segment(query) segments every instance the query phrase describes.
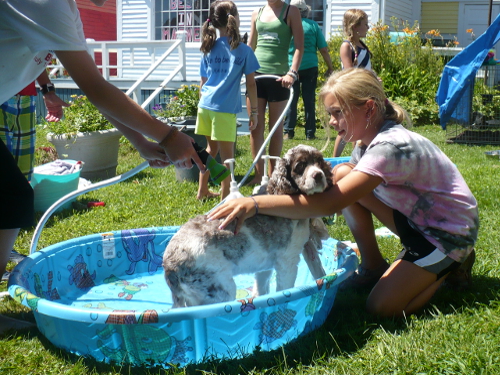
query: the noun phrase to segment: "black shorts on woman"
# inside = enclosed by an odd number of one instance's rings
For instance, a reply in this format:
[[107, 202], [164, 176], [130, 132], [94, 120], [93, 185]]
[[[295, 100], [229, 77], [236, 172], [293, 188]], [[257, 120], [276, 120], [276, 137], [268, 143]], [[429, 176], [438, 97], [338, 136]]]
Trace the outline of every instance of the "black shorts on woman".
[[[270, 78], [262, 78], [256, 79], [257, 91], [257, 97], [263, 99], [264, 99], [268, 102], [279, 102], [289, 100], [290, 94], [290, 89], [283, 87], [281, 81], [277, 81], [276, 78]], [[264, 74], [257, 72], [256, 77]]]

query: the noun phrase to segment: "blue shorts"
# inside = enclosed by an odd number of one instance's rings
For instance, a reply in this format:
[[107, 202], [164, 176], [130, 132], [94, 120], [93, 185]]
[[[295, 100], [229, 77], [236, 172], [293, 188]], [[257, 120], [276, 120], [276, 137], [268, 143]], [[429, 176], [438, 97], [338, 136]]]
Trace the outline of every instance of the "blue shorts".
[[395, 259], [401, 259], [413, 263], [430, 272], [437, 274], [437, 278], [439, 279], [460, 266], [460, 263], [447, 256], [440, 250], [426, 239], [423, 235], [411, 226], [408, 218], [395, 209], [393, 215], [397, 231], [404, 248]]
[[234, 142], [236, 141], [237, 127], [237, 121], [236, 114], [229, 113], [217, 112], [199, 107], [197, 117], [195, 133], [196, 134], [207, 136], [211, 138], [211, 140], [217, 141]]

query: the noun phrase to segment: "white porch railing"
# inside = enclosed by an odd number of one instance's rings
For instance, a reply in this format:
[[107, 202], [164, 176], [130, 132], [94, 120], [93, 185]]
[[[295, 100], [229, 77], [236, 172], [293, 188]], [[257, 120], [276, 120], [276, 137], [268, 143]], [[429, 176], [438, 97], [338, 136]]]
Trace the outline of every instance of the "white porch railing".
[[[125, 42], [111, 41], [87, 41], [88, 47], [93, 58], [105, 79], [113, 84], [127, 88], [126, 94], [130, 96], [144, 108], [177, 77], [177, 81], [186, 81], [186, 52], [185, 31], [178, 31], [176, 40], [154, 41], [129, 41]], [[77, 87], [73, 80], [68, 76], [60, 62], [56, 59], [54, 64], [49, 65], [51, 79], [56, 82], [58, 86]], [[141, 91], [146, 85], [148, 89], [154, 88], [153, 93], [141, 104]]]

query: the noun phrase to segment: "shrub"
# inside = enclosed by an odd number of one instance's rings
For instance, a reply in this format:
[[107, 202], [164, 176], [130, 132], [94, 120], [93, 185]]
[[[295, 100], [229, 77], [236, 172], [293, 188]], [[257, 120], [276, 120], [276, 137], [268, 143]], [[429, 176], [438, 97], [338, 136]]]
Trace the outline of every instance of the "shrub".
[[433, 50], [433, 37], [439, 37], [439, 31], [433, 30], [423, 35], [416, 23], [411, 28], [406, 21], [398, 23], [392, 18], [393, 29], [400, 35], [395, 42], [391, 40], [387, 25], [382, 25], [380, 22], [373, 26], [367, 38], [367, 44], [373, 53], [372, 68], [381, 78], [388, 97], [402, 105], [412, 103], [409, 108], [406, 108], [415, 124], [438, 123], [438, 109], [435, 98], [444, 66], [444, 58]]
[[[444, 58], [433, 50], [432, 39], [439, 36], [439, 32], [434, 30], [422, 35], [417, 24], [410, 27], [407, 22], [399, 22], [393, 17], [392, 25], [395, 32], [399, 35], [397, 39], [391, 41], [391, 36], [388, 25], [384, 25], [380, 22], [372, 26], [365, 41], [372, 54], [372, 68], [382, 80], [386, 93], [390, 99], [403, 106], [409, 113], [414, 125], [434, 123], [439, 123], [438, 108], [435, 98], [444, 66]], [[335, 70], [341, 70], [341, 65], [339, 55], [340, 46], [344, 38], [341, 29], [332, 35], [328, 42], [328, 46], [332, 59]], [[319, 72], [326, 73], [326, 66], [320, 57]], [[318, 91], [325, 80], [321, 74], [318, 84]]]
[[200, 91], [200, 85], [182, 85], [174, 94], [169, 96], [167, 102], [162, 105], [157, 105], [153, 107], [153, 112], [157, 117], [168, 118], [176, 118], [190, 116], [197, 116]]

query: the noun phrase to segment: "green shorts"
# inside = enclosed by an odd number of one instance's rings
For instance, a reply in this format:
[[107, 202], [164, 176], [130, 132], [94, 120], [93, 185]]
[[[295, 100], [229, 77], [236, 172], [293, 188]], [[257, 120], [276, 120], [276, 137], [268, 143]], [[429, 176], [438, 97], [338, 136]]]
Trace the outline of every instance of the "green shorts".
[[217, 112], [207, 109], [199, 108], [198, 110], [195, 134], [209, 136], [212, 140], [217, 141], [236, 142], [236, 131], [237, 127], [236, 114]]

